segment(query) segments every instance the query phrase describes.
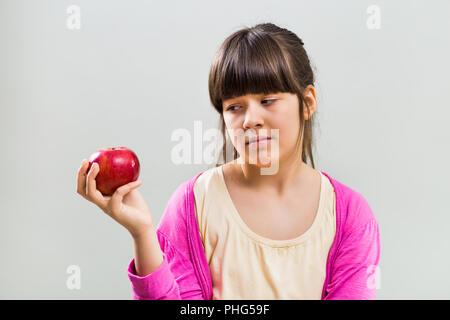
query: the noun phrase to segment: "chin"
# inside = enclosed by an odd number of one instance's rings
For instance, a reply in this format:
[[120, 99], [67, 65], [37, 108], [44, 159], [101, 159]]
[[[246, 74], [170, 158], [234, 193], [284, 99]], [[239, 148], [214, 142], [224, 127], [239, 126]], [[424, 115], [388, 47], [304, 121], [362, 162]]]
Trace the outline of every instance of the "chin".
[[259, 163], [255, 164], [258, 168], [268, 168], [272, 167], [272, 163], [271, 161], [267, 163], [263, 163], [257, 162]]
[[245, 154], [245, 158], [240, 157], [240, 161], [243, 163], [245, 162], [246, 164], [262, 168], [271, 167], [274, 162], [274, 160], [271, 155], [270, 152], [267, 152], [267, 156], [264, 151], [263, 153], [258, 154], [251, 157], [247, 154]]

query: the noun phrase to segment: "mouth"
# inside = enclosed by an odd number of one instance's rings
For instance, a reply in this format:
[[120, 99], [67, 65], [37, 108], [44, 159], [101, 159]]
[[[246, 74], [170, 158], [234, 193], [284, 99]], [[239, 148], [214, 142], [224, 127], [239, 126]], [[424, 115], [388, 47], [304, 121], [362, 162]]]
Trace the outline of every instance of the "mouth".
[[248, 145], [255, 143], [259, 144], [260, 143], [266, 143], [270, 141], [271, 139], [271, 137], [256, 137], [258, 138], [253, 138], [246, 142], [245, 144]]

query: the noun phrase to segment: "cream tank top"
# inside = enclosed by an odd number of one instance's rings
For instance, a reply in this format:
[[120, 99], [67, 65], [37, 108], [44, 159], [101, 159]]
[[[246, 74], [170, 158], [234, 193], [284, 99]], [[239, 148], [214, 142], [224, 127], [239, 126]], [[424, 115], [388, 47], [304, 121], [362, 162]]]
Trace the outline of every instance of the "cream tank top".
[[227, 188], [221, 166], [206, 170], [194, 183], [195, 212], [201, 238], [211, 273], [214, 300], [268, 299], [297, 299], [320, 300], [326, 275], [326, 265], [329, 251], [333, 242], [336, 231], [335, 196], [333, 186], [327, 177], [321, 173], [321, 185], [318, 211], [311, 227], [304, 233], [297, 238], [286, 240], [276, 240], [263, 237], [252, 231], [243, 220], [235, 207]]

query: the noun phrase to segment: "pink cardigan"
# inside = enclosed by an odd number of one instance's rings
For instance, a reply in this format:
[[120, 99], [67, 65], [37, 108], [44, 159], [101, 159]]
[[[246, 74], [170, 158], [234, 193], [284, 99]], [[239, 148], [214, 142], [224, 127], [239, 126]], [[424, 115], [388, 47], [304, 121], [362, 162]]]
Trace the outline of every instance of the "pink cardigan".
[[[143, 277], [136, 275], [133, 257], [127, 269], [133, 293], [133, 299], [199, 300], [212, 299], [212, 284], [210, 271], [204, 251], [195, 214], [193, 184], [203, 171], [194, 177], [182, 183], [173, 193], [162, 216], [157, 228], [157, 234], [164, 259], [160, 267], [152, 273]], [[326, 267], [326, 275], [322, 295], [322, 300], [332, 299], [347, 300], [375, 299], [376, 293], [375, 279], [377, 275], [380, 253], [380, 244], [378, 224], [368, 203], [362, 195], [334, 179], [322, 171], [330, 180], [334, 188], [336, 196], [336, 234], [328, 255]]]

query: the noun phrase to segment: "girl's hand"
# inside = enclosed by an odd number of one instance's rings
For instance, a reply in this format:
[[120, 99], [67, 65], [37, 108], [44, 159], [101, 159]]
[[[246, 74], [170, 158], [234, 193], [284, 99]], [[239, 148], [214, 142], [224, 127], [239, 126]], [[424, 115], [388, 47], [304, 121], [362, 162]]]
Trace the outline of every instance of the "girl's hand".
[[77, 193], [87, 200], [97, 205], [103, 211], [129, 231], [134, 238], [136, 238], [153, 228], [153, 223], [150, 211], [145, 201], [137, 188], [143, 184], [138, 180], [124, 185], [118, 188], [112, 196], [104, 196], [96, 187], [96, 177], [99, 171], [99, 165], [94, 162], [88, 173], [86, 171], [90, 161], [84, 159], [78, 171], [77, 184]]

